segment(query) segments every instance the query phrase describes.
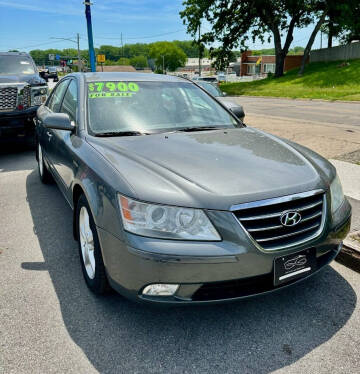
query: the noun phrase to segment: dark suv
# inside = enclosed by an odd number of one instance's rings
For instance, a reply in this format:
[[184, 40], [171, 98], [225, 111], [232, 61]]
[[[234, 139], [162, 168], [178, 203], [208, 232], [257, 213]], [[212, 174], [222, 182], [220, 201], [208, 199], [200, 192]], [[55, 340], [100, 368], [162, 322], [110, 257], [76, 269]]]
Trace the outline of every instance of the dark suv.
[[39, 74], [36, 66], [31, 56], [26, 53], [18, 52], [0, 52], [0, 143], [6, 141], [15, 141], [24, 140], [32, 142], [34, 131], [34, 126], [33, 119], [39, 106], [45, 102], [48, 94], [48, 88], [45, 80]]
[[55, 82], [59, 81], [58, 75], [57, 68], [56, 66], [50, 66], [46, 68], [45, 75], [44, 77], [47, 82], [49, 78], [53, 79], [54, 83]]

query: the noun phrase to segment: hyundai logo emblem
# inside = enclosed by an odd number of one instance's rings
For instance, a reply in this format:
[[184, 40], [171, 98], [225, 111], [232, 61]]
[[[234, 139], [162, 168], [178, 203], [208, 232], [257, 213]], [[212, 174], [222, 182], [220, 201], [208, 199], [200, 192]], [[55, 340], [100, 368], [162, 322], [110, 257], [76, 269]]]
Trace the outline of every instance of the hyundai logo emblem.
[[302, 217], [301, 217], [300, 213], [299, 213], [295, 211], [288, 211], [281, 214], [280, 221], [283, 226], [293, 226], [297, 225], [300, 222]]

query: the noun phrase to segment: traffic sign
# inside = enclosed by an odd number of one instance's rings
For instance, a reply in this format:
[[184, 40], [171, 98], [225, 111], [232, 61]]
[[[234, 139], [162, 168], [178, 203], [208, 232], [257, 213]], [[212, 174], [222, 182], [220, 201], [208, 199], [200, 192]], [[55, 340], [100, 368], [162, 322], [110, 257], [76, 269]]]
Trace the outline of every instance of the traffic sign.
[[105, 55], [101, 54], [99, 55], [97, 55], [97, 62], [100, 63], [104, 63], [106, 60]]
[[55, 57], [55, 55], [53, 54], [49, 54], [48, 57], [50, 61], [54, 61]]
[[60, 55], [58, 54], [56, 54], [55, 58], [56, 60], [60, 60]]

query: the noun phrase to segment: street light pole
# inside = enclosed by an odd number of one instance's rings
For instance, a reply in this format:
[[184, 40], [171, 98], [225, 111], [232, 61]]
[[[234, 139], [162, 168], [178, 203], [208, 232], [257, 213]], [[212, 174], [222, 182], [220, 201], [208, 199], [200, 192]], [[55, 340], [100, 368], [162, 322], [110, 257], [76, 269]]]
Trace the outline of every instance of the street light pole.
[[92, 26], [91, 17], [91, 11], [90, 6], [92, 5], [90, 1], [86, 1], [84, 2], [85, 6], [85, 12], [87, 24], [88, 41], [89, 47], [89, 55], [91, 71], [96, 73], [95, 54], [93, 40]]

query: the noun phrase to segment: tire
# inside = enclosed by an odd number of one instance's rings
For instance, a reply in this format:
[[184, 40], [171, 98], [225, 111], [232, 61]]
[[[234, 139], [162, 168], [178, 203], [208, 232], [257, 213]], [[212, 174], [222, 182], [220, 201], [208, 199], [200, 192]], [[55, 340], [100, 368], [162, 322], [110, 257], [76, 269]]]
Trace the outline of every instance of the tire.
[[48, 184], [52, 182], [53, 180], [52, 176], [48, 170], [45, 163], [44, 163], [42, 147], [41, 147], [40, 143], [37, 143], [37, 148], [36, 148], [38, 163], [38, 170], [40, 179], [43, 184]]
[[87, 285], [92, 292], [98, 295], [103, 294], [110, 289], [108, 282], [97, 232], [93, 217], [88, 203], [84, 195], [81, 195], [76, 206], [76, 230], [79, 249], [79, 254], [83, 275]]

